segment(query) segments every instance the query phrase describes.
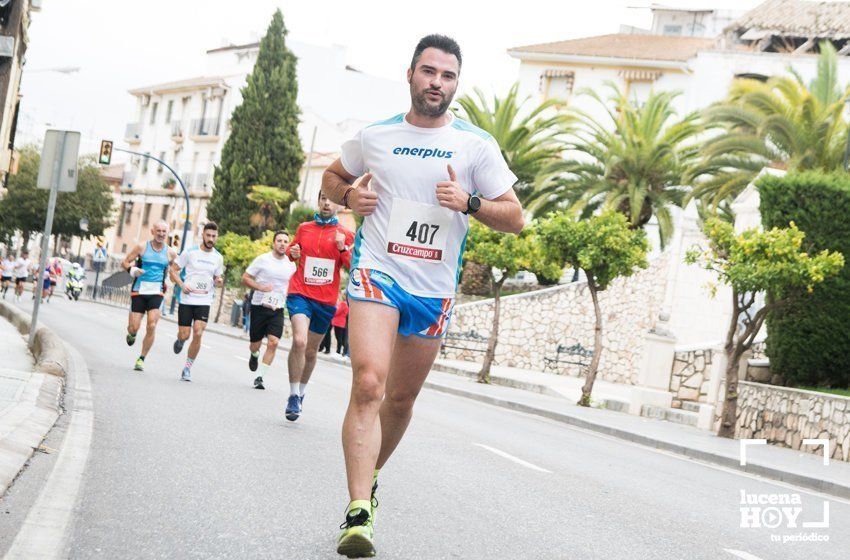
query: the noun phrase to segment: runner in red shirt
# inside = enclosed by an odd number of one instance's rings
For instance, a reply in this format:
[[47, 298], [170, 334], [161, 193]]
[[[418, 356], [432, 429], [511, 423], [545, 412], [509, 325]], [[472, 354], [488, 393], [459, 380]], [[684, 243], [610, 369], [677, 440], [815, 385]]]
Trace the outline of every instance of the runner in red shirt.
[[301, 223], [287, 253], [293, 261], [298, 261], [297, 269], [289, 284], [286, 303], [293, 331], [293, 340], [288, 359], [290, 394], [286, 408], [286, 418], [291, 421], [297, 420], [301, 412], [306, 387], [315, 365], [318, 348], [334, 316], [340, 283], [340, 267], [349, 268], [354, 234], [340, 225], [336, 215], [340, 207], [320, 193], [319, 198], [319, 212], [315, 214], [313, 221]]

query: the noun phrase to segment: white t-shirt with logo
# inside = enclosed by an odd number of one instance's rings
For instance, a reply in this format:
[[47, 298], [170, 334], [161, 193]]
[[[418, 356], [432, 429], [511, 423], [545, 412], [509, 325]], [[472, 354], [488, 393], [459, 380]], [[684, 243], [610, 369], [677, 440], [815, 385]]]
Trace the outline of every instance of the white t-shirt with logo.
[[20, 257], [15, 261], [15, 265], [14, 272], [16, 278], [25, 278], [29, 275], [29, 271], [32, 266], [32, 261], [29, 259], [25, 259]]
[[276, 258], [273, 252], [269, 252], [255, 258], [245, 271], [252, 276], [258, 284], [270, 284], [274, 290], [270, 292], [262, 292], [255, 290], [252, 299], [252, 305], [262, 305], [276, 309], [282, 308], [285, 303], [289, 282], [296, 270], [296, 264], [284, 256], [280, 259]]
[[468, 192], [492, 200], [509, 191], [517, 179], [508, 167], [495, 140], [488, 133], [456, 117], [447, 125], [437, 128], [421, 128], [412, 125], [401, 115], [365, 127], [342, 146], [341, 163], [351, 175], [359, 176], [368, 171], [374, 175], [369, 186], [378, 194], [377, 207], [372, 215], [366, 217], [356, 238], [352, 268], [369, 268], [379, 270], [391, 276], [409, 293], [423, 297], [455, 297], [459, 267], [468, 228], [468, 216], [439, 206], [436, 196], [436, 183], [449, 180], [447, 165], [451, 164], [460, 186]]
[[181, 292], [180, 303], [187, 305], [211, 305], [214, 297], [215, 289], [214, 277], [221, 276], [224, 272], [223, 256], [214, 248], [209, 252], [202, 250], [198, 245], [181, 253], [176, 260], [177, 264], [185, 273], [183, 284], [193, 289], [192, 293]]

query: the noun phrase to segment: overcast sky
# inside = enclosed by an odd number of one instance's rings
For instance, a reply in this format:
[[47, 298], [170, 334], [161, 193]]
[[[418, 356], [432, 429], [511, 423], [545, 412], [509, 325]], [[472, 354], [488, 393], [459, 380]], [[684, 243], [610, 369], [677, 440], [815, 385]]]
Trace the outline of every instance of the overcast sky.
[[[85, 149], [93, 151], [102, 137], [121, 141], [125, 124], [134, 118], [134, 99], [126, 92], [130, 88], [205, 74], [204, 53], [209, 48], [252, 41], [262, 36], [276, 7], [281, 9], [292, 40], [320, 45], [340, 44], [348, 47], [348, 63], [361, 71], [401, 81], [418, 38], [434, 31], [451, 35], [459, 42], [464, 53], [462, 91], [477, 86], [489, 93], [505, 91], [516, 78], [519, 63], [505, 54], [508, 47], [616, 32], [622, 23], [648, 28], [650, 21], [649, 3], [638, 0], [602, 0], [584, 1], [522, 0], [511, 4], [480, 0], [430, 0], [426, 2], [402, 2], [386, 0], [240, 0], [43, 0], [42, 12], [33, 14], [22, 86], [19, 144], [34, 140], [33, 134], [45, 126], [82, 131]], [[665, 5], [745, 10], [760, 4], [759, 0], [672, 0]], [[79, 67], [81, 71], [66, 75], [50, 69]], [[387, 115], [406, 108], [387, 107]]]

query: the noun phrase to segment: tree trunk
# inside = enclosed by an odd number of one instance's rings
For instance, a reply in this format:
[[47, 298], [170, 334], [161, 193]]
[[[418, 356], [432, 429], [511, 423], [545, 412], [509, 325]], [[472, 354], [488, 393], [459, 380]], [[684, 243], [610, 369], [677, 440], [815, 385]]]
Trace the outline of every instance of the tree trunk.
[[222, 281], [221, 291], [219, 301], [218, 307], [214, 321], [215, 323], [219, 322], [220, 316], [222, 310], [224, 299], [226, 285], [226, 281]]
[[461, 280], [461, 293], [468, 295], [489, 296], [491, 289], [492, 279], [492, 275], [488, 266], [472, 262], [467, 262], [463, 268]]
[[500, 306], [500, 293], [502, 285], [507, 277], [503, 274], [501, 279], [497, 282], [494, 282], [494, 308], [493, 323], [486, 353], [485, 354], [481, 370], [478, 375], [478, 382], [490, 384], [490, 370], [495, 354], [499, 330]]
[[21, 246], [19, 250], [22, 251], [27, 249], [29, 243], [30, 237], [30, 233], [29, 231], [25, 231], [23, 232], [22, 233], [22, 242]]
[[731, 319], [724, 346], [724, 351], [727, 358], [727, 365], [725, 375], [726, 387], [722, 405], [720, 426], [718, 432], [718, 437], [734, 438], [737, 409], [738, 367], [741, 354], [738, 350], [738, 343], [736, 336], [738, 329], [738, 322], [742, 307], [739, 303], [739, 294], [733, 288], [733, 307]]
[[597, 287], [591, 274], [587, 274], [588, 280], [588, 286], [593, 302], [595, 314], [594, 341], [594, 353], [589, 367], [587, 373], [586, 381], [582, 389], [582, 394], [577, 404], [581, 406], [589, 407], [591, 403], [591, 394], [602, 352], [602, 319], [601, 310], [598, 299]]

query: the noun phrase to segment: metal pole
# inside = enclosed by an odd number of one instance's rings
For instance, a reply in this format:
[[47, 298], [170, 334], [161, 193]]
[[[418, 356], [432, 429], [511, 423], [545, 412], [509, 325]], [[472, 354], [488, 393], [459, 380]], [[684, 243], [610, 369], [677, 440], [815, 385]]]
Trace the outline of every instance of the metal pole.
[[103, 263], [98, 262], [94, 263], [96, 273], [93, 290], [92, 299], [95, 300], [97, 299], [97, 291], [99, 278], [99, 274]]
[[186, 206], [186, 218], [184, 222], [183, 233], [181, 240], [180, 254], [184, 251], [188, 231], [190, 215], [189, 208], [190, 208], [188, 191], [179, 175], [167, 164], [163, 161], [151, 155], [132, 151], [118, 148], [113, 148], [113, 152], [117, 151], [148, 158], [157, 162], [166, 168], [172, 173], [183, 190]]
[[39, 265], [33, 288], [34, 303], [28, 343], [29, 347], [33, 346], [35, 335], [41, 298], [41, 294], [43, 282], [43, 273], [45, 268], [55, 209], [58, 192], [60, 178], [60, 174], [65, 154], [65, 148], [67, 133], [63, 132], [62, 140], [60, 144], [60, 152], [61, 156], [57, 159], [54, 166], [53, 181], [50, 192], [44, 231]]

